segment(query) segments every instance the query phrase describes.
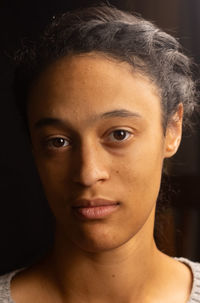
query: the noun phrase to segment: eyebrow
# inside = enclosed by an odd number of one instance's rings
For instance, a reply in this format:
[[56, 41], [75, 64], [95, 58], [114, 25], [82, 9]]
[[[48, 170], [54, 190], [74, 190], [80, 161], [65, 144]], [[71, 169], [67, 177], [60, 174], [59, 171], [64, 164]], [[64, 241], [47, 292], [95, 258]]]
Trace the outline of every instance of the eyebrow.
[[118, 109], [120, 110], [116, 110], [104, 113], [99, 116], [102, 118], [117, 117], [134, 117], [141, 118], [141, 115], [136, 112], [133, 112], [128, 110], [122, 109]]
[[[96, 120], [110, 118], [115, 118], [117, 117], [124, 118], [128, 117], [141, 118], [141, 116], [139, 113], [130, 111], [125, 109], [117, 109], [119, 110], [115, 110], [103, 113], [99, 115], [94, 116], [92, 119], [92, 120]], [[57, 118], [51, 117], [44, 117], [46, 118], [42, 118], [35, 123], [35, 128], [41, 128], [46, 126], [55, 125], [64, 125], [68, 124], [65, 120]]]

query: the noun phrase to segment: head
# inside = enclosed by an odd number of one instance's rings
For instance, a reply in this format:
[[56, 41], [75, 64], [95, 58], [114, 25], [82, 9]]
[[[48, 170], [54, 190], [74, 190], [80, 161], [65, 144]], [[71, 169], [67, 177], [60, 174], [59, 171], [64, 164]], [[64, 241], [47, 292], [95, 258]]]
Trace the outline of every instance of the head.
[[[159, 190], [164, 159], [172, 156], [177, 150], [181, 139], [182, 119], [186, 125], [195, 106], [195, 92], [194, 83], [191, 76], [189, 59], [181, 52], [179, 44], [174, 38], [158, 29], [155, 25], [140, 18], [107, 6], [102, 6], [64, 14], [53, 21], [35, 46], [24, 50], [18, 55], [19, 65], [16, 71], [15, 86], [16, 101], [28, 128], [33, 148], [33, 152], [38, 170], [50, 207], [56, 218], [57, 228], [69, 240], [83, 249], [91, 251], [107, 250], [119, 246], [140, 234], [152, 234], [156, 202]], [[105, 199], [114, 203], [114, 210], [104, 217], [92, 219], [77, 215], [77, 211], [83, 200]]]

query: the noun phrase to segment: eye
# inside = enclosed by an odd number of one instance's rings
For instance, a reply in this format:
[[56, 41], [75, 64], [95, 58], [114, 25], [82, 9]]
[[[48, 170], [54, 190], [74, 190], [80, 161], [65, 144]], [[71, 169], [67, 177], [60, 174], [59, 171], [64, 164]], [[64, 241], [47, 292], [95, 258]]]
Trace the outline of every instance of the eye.
[[47, 143], [47, 147], [52, 148], [60, 148], [69, 146], [70, 144], [69, 140], [66, 139], [61, 137], [54, 137], [56, 138], [52, 138], [48, 139], [46, 145]]
[[118, 142], [123, 141], [124, 141], [128, 139], [132, 134], [129, 131], [121, 129], [116, 130], [112, 131], [109, 135], [109, 140], [112, 141], [116, 141], [114, 142], [120, 141]]

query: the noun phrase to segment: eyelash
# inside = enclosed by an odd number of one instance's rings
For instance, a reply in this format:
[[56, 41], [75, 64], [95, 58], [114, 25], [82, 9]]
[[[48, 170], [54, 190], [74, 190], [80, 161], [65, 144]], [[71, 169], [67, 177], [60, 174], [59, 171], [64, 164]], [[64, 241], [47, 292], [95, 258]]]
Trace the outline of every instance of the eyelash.
[[[108, 137], [107, 135], [108, 140], [106, 140], [109, 144], [114, 143], [120, 143], [126, 141], [131, 137], [134, 135], [129, 131], [124, 129], [116, 129], [110, 132], [109, 131]], [[47, 148], [51, 149], [55, 149], [66, 148], [70, 147], [71, 143], [69, 139], [62, 137], [53, 137], [55, 138], [51, 138], [47, 140], [46, 140], [45, 144]], [[113, 136], [117, 134], [118, 132], [118, 135], [125, 135], [125, 138], [122, 138], [122, 140], [118, 140]], [[62, 146], [62, 141], [60, 147], [59, 144], [60, 144], [59, 139], [61, 142], [62, 140], [64, 144]], [[56, 142], [59, 145], [55, 146]]]

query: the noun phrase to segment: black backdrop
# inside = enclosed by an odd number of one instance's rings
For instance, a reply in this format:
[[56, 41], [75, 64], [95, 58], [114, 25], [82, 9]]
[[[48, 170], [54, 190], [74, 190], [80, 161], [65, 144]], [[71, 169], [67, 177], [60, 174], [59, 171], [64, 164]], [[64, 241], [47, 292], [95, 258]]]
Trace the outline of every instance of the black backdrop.
[[[1, 245], [0, 252], [0, 273], [25, 265], [41, 254], [51, 242], [52, 236], [52, 222], [37, 176], [31, 155], [31, 149], [27, 138], [24, 132], [13, 101], [12, 91], [13, 67], [12, 60], [13, 52], [20, 46], [22, 39], [32, 40], [38, 34], [55, 14], [86, 5], [95, 2], [91, 1], [29, 0], [31, 1], [0, 1], [0, 100], [1, 104], [0, 119], [1, 140], [0, 145], [0, 241]], [[179, 237], [173, 234], [173, 243], [176, 254], [195, 259], [200, 259], [200, 249], [198, 244], [199, 230], [199, 225], [198, 221], [200, 209], [199, 205], [200, 187], [200, 169], [199, 165], [200, 155], [200, 140], [198, 132], [184, 139], [179, 152], [169, 166], [172, 177], [172, 182], [177, 183], [181, 191], [178, 197], [172, 201], [174, 208], [172, 225], [178, 230]], [[109, 1], [118, 8], [133, 10], [156, 22], [160, 26], [179, 37], [188, 52], [198, 64], [200, 60], [200, 4], [199, 0], [181, 0], [161, 1], [155, 0], [141, 1], [127, 1]]]

